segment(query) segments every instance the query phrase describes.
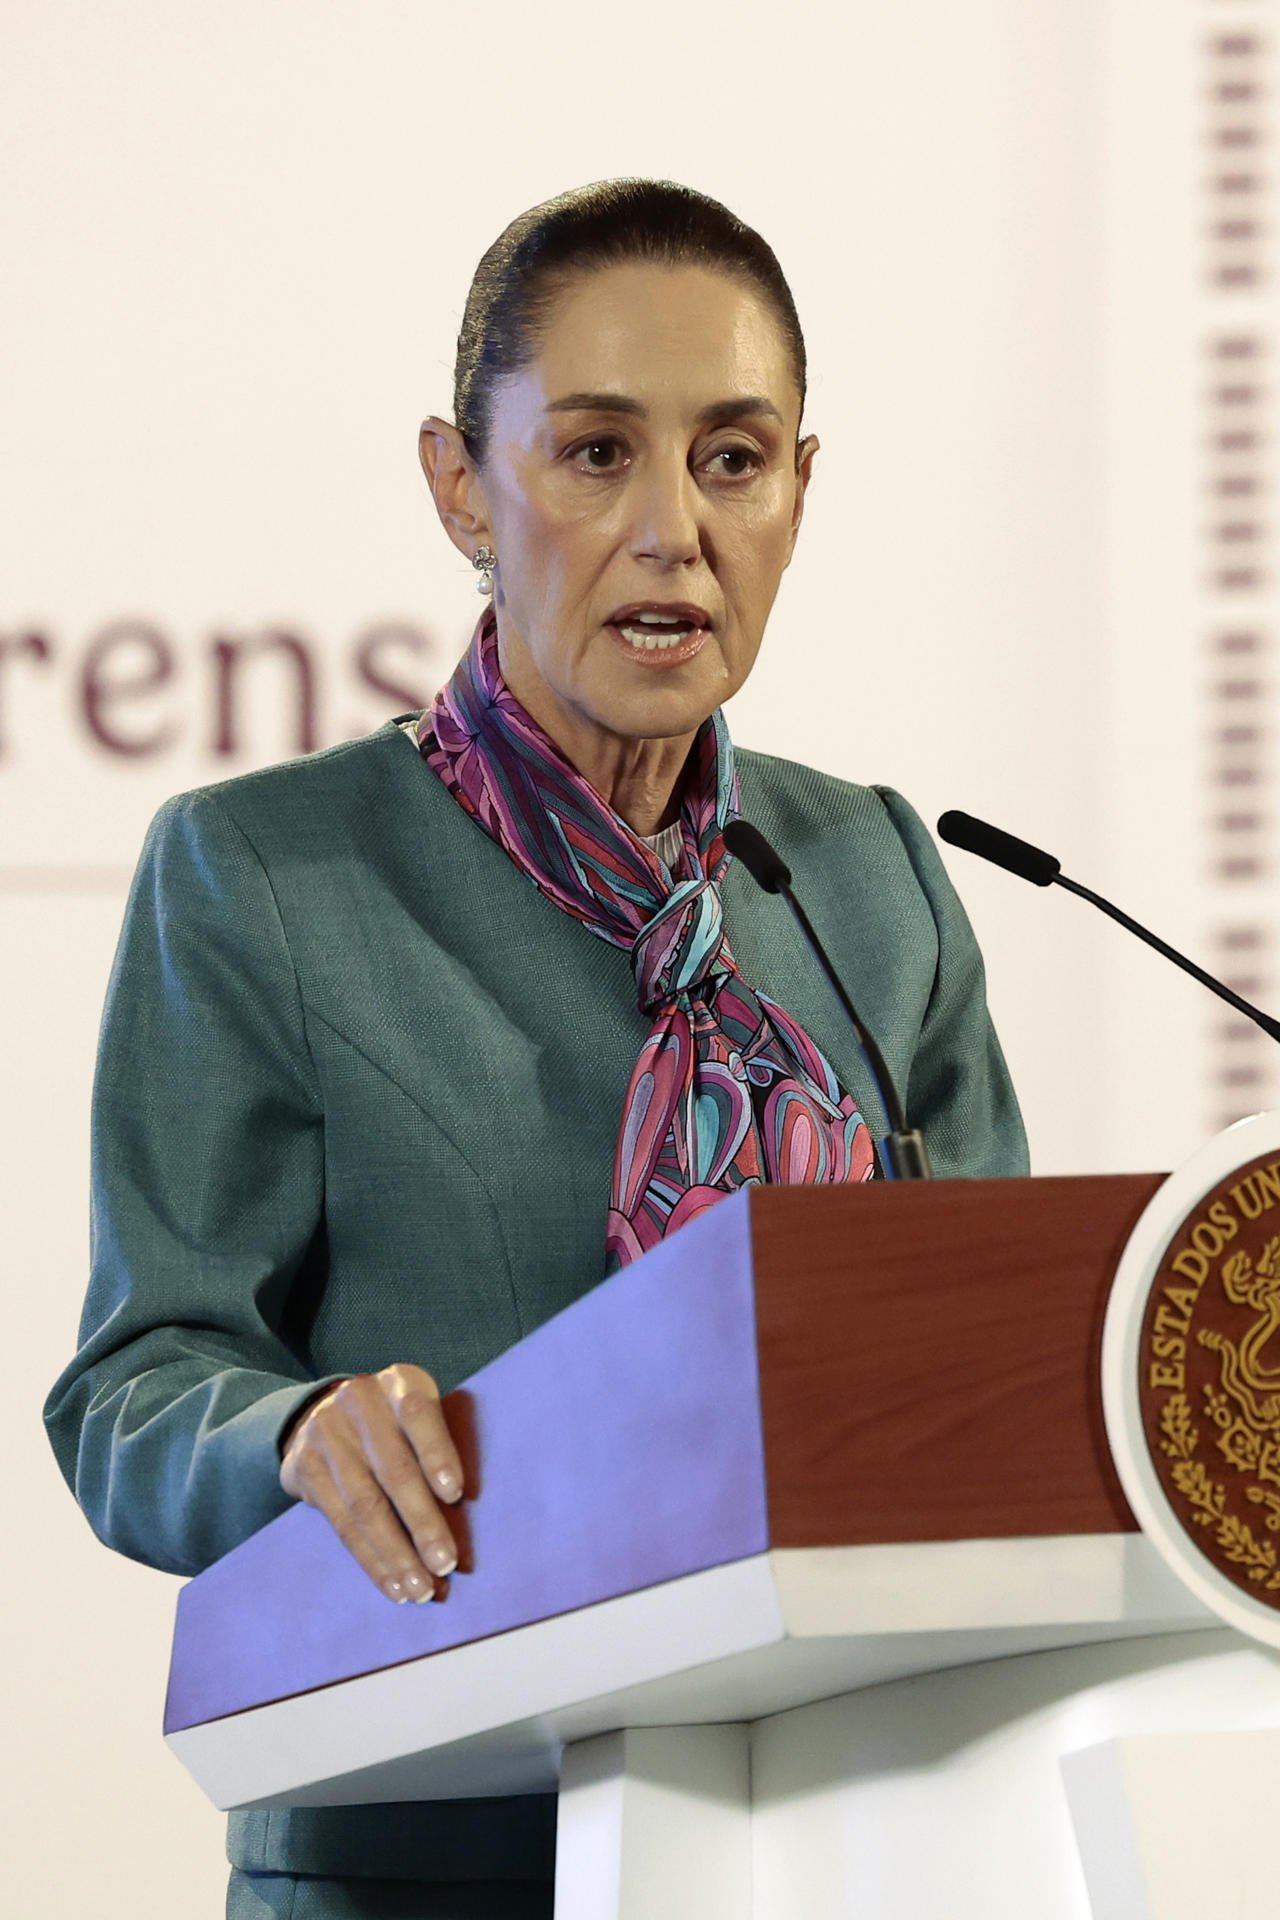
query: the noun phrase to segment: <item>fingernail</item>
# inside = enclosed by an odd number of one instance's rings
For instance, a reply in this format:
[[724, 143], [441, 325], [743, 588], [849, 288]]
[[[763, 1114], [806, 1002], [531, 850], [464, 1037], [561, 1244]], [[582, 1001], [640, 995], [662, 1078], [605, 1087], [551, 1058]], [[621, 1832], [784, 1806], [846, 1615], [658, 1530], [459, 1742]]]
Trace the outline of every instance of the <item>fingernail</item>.
[[432, 1596], [434, 1589], [431, 1584], [422, 1575], [415, 1572], [411, 1572], [405, 1576], [404, 1585], [410, 1598], [416, 1602]]
[[460, 1481], [452, 1470], [445, 1468], [438, 1471], [435, 1477], [437, 1488], [442, 1498], [449, 1502], [453, 1502], [460, 1498], [462, 1490]]
[[439, 1542], [431, 1544], [424, 1556], [426, 1563], [435, 1574], [442, 1576], [449, 1574], [456, 1566], [457, 1560], [456, 1552]]
[[405, 1591], [401, 1582], [393, 1578], [384, 1581], [384, 1590], [389, 1597], [398, 1604], [404, 1604], [409, 1597]]

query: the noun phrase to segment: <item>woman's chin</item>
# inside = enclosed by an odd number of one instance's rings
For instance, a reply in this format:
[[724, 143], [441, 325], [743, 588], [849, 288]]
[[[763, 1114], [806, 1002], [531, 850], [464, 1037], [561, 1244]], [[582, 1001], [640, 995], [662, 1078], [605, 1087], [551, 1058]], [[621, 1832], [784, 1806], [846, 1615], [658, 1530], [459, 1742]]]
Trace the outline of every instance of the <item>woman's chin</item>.
[[694, 735], [717, 708], [724, 696], [705, 683], [701, 686], [677, 685], [674, 680], [662, 677], [651, 688], [618, 690], [610, 688], [610, 697], [596, 709], [596, 717], [610, 732], [622, 737], [659, 740]]

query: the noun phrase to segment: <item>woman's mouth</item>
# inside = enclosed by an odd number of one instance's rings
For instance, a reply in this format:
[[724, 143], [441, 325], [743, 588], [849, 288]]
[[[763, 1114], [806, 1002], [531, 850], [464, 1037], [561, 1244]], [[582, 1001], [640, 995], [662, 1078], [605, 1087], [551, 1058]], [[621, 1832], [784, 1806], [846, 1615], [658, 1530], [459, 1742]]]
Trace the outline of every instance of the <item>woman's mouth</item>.
[[673, 667], [694, 658], [710, 632], [709, 617], [702, 608], [683, 605], [678, 607], [633, 607], [619, 610], [607, 623], [607, 630], [623, 651], [639, 665], [656, 668]]

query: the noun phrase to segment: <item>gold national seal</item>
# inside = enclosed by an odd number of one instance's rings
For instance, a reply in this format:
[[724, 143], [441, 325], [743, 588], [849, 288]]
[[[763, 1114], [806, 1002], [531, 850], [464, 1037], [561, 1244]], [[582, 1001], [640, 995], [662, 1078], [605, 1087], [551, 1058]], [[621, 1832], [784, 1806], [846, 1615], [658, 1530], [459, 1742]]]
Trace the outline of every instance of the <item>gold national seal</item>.
[[1280, 1610], [1280, 1159], [1274, 1150], [1232, 1173], [1202, 1199], [1167, 1245], [1147, 1297], [1139, 1349], [1139, 1394], [1145, 1441], [1167, 1500], [1189, 1538], [1218, 1570], [1255, 1599]]

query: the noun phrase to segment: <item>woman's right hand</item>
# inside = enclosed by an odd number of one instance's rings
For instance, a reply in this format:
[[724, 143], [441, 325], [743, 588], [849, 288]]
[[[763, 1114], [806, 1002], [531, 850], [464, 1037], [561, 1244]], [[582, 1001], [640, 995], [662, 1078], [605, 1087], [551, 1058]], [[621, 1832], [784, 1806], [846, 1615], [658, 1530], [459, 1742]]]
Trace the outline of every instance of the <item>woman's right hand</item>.
[[307, 1403], [285, 1436], [280, 1478], [284, 1491], [321, 1511], [362, 1568], [391, 1600], [425, 1602], [437, 1597], [438, 1583], [457, 1566], [457, 1546], [442, 1508], [460, 1501], [465, 1488], [462, 1464], [447, 1427], [436, 1382], [424, 1369], [406, 1362], [344, 1380]]

